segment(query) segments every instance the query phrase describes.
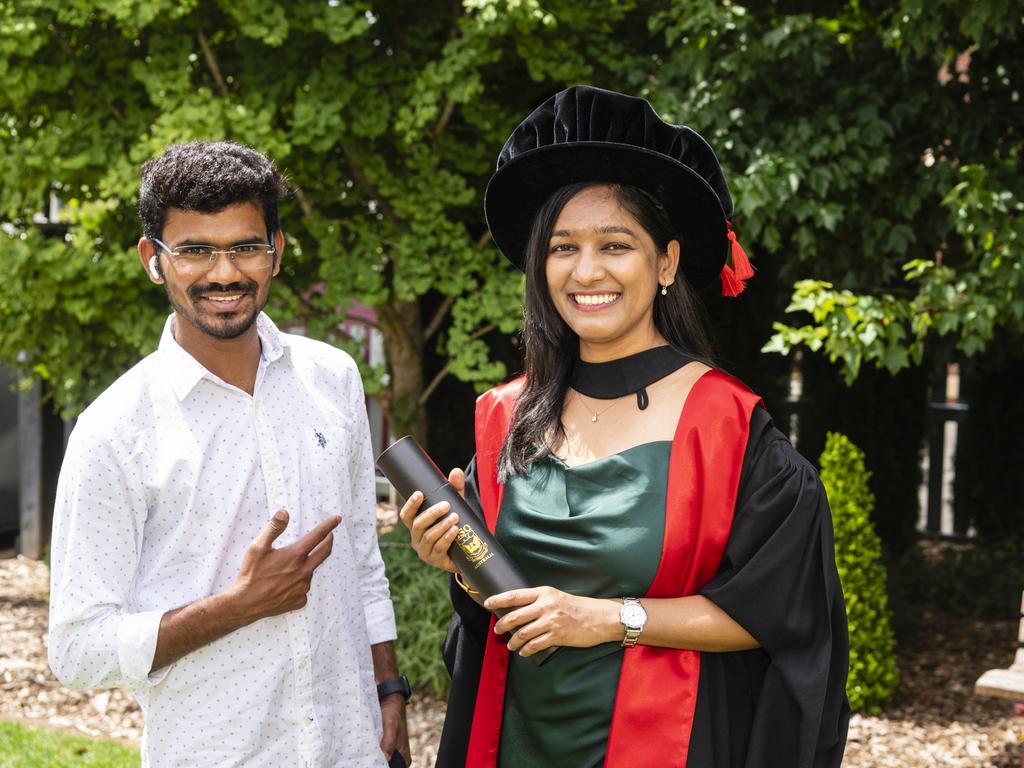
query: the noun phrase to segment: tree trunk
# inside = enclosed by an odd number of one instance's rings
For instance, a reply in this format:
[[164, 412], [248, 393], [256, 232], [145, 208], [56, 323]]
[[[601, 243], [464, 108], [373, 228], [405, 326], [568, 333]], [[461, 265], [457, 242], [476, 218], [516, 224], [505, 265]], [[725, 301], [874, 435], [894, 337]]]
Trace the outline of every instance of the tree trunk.
[[415, 301], [395, 301], [375, 307], [386, 350], [390, 380], [388, 388], [381, 394], [380, 401], [382, 409], [388, 419], [390, 435], [395, 438], [411, 434], [426, 448], [428, 444], [426, 410], [416, 405], [424, 386], [423, 373], [423, 332], [419, 302]]

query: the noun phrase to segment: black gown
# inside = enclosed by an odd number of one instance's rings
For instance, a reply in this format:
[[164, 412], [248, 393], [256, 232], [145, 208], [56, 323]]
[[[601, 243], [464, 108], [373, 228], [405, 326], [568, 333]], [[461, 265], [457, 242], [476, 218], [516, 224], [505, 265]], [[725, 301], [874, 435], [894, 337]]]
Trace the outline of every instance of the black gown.
[[[700, 591], [755, 637], [762, 647], [751, 651], [702, 654], [687, 768], [831, 768], [841, 764], [850, 713], [845, 693], [849, 647], [844, 602], [835, 563], [831, 514], [816, 471], [773, 425], [766, 411], [756, 407], [751, 418], [749, 442], [745, 451], [732, 527], [717, 575]], [[436, 767], [464, 766], [490, 615], [452, 582], [450, 592], [454, 610], [443, 649], [452, 684]], [[466, 500], [482, 518], [473, 460], [466, 470]]]

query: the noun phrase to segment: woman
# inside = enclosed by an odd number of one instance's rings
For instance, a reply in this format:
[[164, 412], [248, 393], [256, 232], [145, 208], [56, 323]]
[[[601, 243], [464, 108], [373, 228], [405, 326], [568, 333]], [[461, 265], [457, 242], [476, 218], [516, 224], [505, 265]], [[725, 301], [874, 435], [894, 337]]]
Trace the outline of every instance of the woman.
[[[714, 367], [694, 290], [720, 278], [725, 295], [737, 295], [752, 272], [732, 232], [729, 192], [713, 150], [692, 130], [663, 122], [645, 100], [580, 86], [556, 94], [521, 123], [503, 148], [485, 203], [489, 227], [502, 252], [526, 273], [525, 376], [482, 395], [476, 411], [476, 455], [466, 471], [465, 495], [536, 588], [495, 595], [484, 603], [460, 580], [452, 582], [453, 618], [444, 650], [453, 681], [438, 766], [778, 766], [788, 768], [840, 765], [848, 718], [845, 688], [848, 648], [843, 601], [834, 561], [830, 512], [816, 473], [772, 425], [757, 396]], [[458, 519], [444, 503], [419, 512], [422, 495], [414, 493], [400, 513], [422, 560], [454, 573], [447, 551], [458, 531]], [[561, 649], [542, 667], [528, 657], [554, 645]], [[463, 473], [453, 469], [451, 481], [461, 488]], [[499, 621], [487, 611], [509, 610]]]

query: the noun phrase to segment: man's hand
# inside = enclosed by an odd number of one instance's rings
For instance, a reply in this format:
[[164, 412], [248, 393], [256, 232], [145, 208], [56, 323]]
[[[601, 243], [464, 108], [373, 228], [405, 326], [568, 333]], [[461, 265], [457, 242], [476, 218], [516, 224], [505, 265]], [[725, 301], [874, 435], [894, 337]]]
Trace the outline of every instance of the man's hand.
[[151, 671], [159, 670], [193, 651], [259, 619], [297, 609], [305, 606], [314, 571], [330, 555], [333, 542], [333, 530], [341, 521], [341, 517], [334, 516], [322, 522], [293, 544], [275, 550], [272, 544], [288, 526], [288, 513], [280, 509], [247, 549], [235, 583], [227, 591], [204, 598], [164, 614], [161, 620]]
[[[386, 696], [380, 701], [383, 729], [383, 733], [380, 746], [389, 762], [396, 749], [400, 752], [407, 766], [411, 764], [411, 758], [405, 711], [406, 703], [403, 695], [397, 692]], [[378, 685], [386, 680], [392, 680], [399, 677], [393, 641], [374, 643], [370, 647], [375, 680]]]
[[323, 563], [331, 553], [333, 545], [333, 531], [341, 521], [341, 517], [333, 516], [323, 521], [292, 544], [275, 549], [272, 544], [285, 530], [290, 519], [286, 510], [279, 510], [259, 535], [247, 548], [235, 582], [228, 592], [237, 608], [249, 623], [258, 619], [284, 613], [304, 607], [307, 601], [313, 575], [317, 567]]
[[386, 759], [390, 759], [396, 749], [401, 753], [406, 765], [411, 765], [411, 753], [406, 718], [406, 703], [404, 697], [401, 693], [394, 693], [385, 697], [380, 703], [383, 726], [383, 735], [380, 745]]

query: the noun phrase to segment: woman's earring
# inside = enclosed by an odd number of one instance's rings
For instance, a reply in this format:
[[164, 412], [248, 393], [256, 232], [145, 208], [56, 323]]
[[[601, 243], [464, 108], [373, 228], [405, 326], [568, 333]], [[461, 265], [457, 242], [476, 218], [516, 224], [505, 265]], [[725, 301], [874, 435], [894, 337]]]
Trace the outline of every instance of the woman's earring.
[[666, 296], [667, 294], [667, 285], [662, 285], [661, 290], [660, 292], [662, 296]]

